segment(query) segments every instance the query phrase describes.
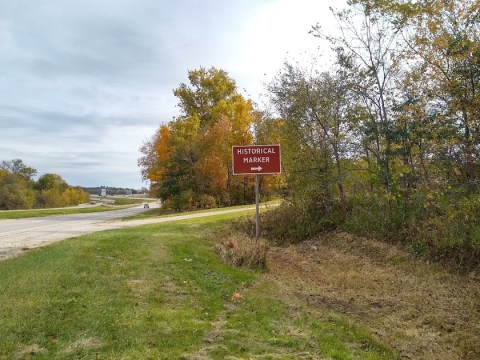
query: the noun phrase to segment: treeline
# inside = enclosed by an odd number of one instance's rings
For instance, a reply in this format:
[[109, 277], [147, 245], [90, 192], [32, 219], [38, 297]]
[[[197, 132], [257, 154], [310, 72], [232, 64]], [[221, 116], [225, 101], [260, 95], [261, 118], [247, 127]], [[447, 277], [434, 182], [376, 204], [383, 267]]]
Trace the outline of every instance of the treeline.
[[[234, 80], [224, 71], [213, 68], [207, 69], [202, 68], [188, 72], [189, 84], [182, 84], [173, 92], [179, 100], [178, 106], [181, 114], [168, 123], [161, 126], [157, 132], [140, 150], [145, 155], [138, 160], [144, 180], [149, 180], [151, 194], [160, 198], [163, 202], [163, 207], [179, 210], [251, 203], [254, 199], [254, 176], [232, 176], [231, 159], [232, 145], [248, 145], [254, 142], [254, 130], [259, 127], [261, 114], [255, 111], [251, 102], [238, 93]], [[262, 178], [262, 189], [264, 196], [268, 196], [279, 187], [280, 178]], [[264, 140], [269, 142], [274, 140], [265, 136]]]
[[322, 231], [340, 227], [360, 234], [375, 234], [391, 240], [407, 241], [416, 253], [430, 252], [440, 256], [447, 255], [464, 263], [478, 263], [480, 256], [480, 198], [479, 194], [480, 124], [480, 3], [473, 0], [457, 1], [351, 0], [347, 9], [332, 12], [340, 27], [339, 35], [328, 34], [318, 25], [312, 27], [312, 35], [330, 43], [336, 55], [332, 66], [304, 66], [287, 63], [267, 88], [275, 115], [267, 116], [253, 109], [252, 103], [236, 93], [234, 82], [222, 71], [214, 69], [189, 72], [190, 86], [183, 84], [173, 92], [179, 98], [182, 115], [162, 127], [142, 149], [144, 155], [139, 162], [145, 179], [151, 180], [153, 192], [163, 199], [174, 202], [177, 209], [192, 206], [231, 204], [253, 201], [252, 178], [231, 177], [231, 145], [281, 143], [283, 177], [262, 176], [262, 191], [267, 195], [280, 191], [290, 203], [263, 219], [263, 234], [279, 241], [298, 241]]
[[[278, 122], [284, 144], [284, 165], [294, 207], [302, 210], [295, 231], [278, 227], [279, 219], [272, 219], [272, 228], [278, 238], [292, 237], [301, 238], [322, 230], [340, 226], [361, 234], [378, 234], [390, 239], [408, 241], [416, 253], [432, 252], [439, 256], [453, 256], [460, 261], [478, 263], [480, 252], [480, 203], [479, 190], [480, 122], [480, 3], [476, 1], [386, 1], [352, 0], [348, 9], [333, 13], [341, 29], [338, 36], [326, 34], [319, 25], [313, 27], [312, 34], [330, 42], [337, 56], [332, 68], [314, 72], [288, 63], [269, 86], [272, 102], [281, 118]], [[286, 211], [286, 218], [296, 217]]]
[[0, 165], [0, 210], [8, 210], [61, 207], [77, 205], [89, 201], [89, 194], [80, 188], [69, 186], [58, 174], [45, 174], [34, 180], [37, 171], [34, 169], [25, 165], [21, 159], [15, 159], [10, 161], [3, 161]]

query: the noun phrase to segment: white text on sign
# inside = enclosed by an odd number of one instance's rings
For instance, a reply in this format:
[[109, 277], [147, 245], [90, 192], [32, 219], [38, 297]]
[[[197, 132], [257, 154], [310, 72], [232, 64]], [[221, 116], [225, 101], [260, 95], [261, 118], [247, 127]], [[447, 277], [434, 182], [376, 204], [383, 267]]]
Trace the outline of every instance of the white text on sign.
[[264, 147], [266, 148], [236, 148], [236, 151], [238, 155], [255, 155], [272, 154], [276, 154], [275, 149], [276, 148], [270, 148]]
[[245, 157], [247, 158], [243, 158], [243, 163], [268, 163], [270, 162], [270, 158], [268, 157]]

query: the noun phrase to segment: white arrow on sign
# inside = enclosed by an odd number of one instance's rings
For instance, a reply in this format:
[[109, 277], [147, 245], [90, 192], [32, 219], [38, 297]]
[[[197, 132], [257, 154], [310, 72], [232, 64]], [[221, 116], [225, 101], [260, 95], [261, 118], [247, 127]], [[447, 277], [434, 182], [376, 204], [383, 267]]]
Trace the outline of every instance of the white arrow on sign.
[[251, 167], [251, 171], [261, 171], [262, 169], [262, 167], [258, 166], [256, 167]]

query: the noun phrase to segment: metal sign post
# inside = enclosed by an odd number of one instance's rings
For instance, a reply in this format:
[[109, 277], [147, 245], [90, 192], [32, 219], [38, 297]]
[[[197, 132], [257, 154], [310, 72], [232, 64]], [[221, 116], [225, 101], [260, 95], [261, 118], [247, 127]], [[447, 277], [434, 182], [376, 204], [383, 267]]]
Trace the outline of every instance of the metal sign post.
[[260, 225], [259, 206], [259, 175], [255, 175], [255, 190], [256, 210], [256, 238], [258, 241], [260, 230]]
[[255, 175], [255, 190], [256, 212], [256, 238], [258, 239], [260, 232], [259, 201], [259, 174], [277, 174], [281, 172], [281, 158], [280, 145], [277, 144], [273, 145], [258, 145], [236, 146], [232, 146], [232, 167], [234, 175]]

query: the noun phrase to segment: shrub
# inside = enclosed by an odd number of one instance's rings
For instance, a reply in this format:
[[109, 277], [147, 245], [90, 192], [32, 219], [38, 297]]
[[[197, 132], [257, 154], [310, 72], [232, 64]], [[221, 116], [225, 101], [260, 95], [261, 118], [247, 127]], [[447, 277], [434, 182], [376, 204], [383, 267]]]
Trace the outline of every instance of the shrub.
[[170, 199], [166, 199], [161, 203], [160, 212], [163, 214], [167, 214], [175, 212], [175, 202], [172, 200], [174, 199], [168, 198]]
[[397, 230], [401, 228], [401, 206], [393, 199], [389, 200], [385, 194], [377, 193], [363, 194], [350, 199], [350, 212], [345, 222], [345, 228], [352, 233], [359, 235], [370, 235], [374, 234], [383, 235], [391, 235], [393, 231]]
[[29, 209], [32, 207], [34, 200], [35, 196], [33, 190], [14, 184], [6, 184], [0, 186], [0, 210], [8, 210]]
[[204, 194], [200, 195], [198, 200], [196, 204], [196, 207], [202, 209], [208, 209], [215, 208], [217, 205], [216, 199], [212, 196]]
[[209, 209], [217, 207], [219, 203], [215, 197], [210, 195], [204, 194], [198, 195], [190, 190], [186, 190], [177, 195], [169, 197], [162, 202], [162, 208], [166, 209], [172, 212], [189, 211], [197, 209]]
[[[262, 235], [268, 239], [273, 241], [277, 244], [296, 243], [305, 240], [323, 232], [335, 229], [338, 224], [331, 217], [323, 216], [317, 212], [309, 208], [305, 210], [292, 204], [284, 204], [277, 208], [268, 212], [261, 214], [260, 225]], [[254, 230], [254, 221], [251, 227]]]
[[426, 252], [431, 254], [438, 258], [455, 260], [458, 265], [462, 266], [466, 269], [480, 265], [480, 225], [478, 221], [480, 217], [480, 196], [472, 194], [459, 199], [448, 199], [442, 198], [434, 199], [428, 206], [429, 216], [411, 227], [410, 231], [413, 241], [424, 246]]

